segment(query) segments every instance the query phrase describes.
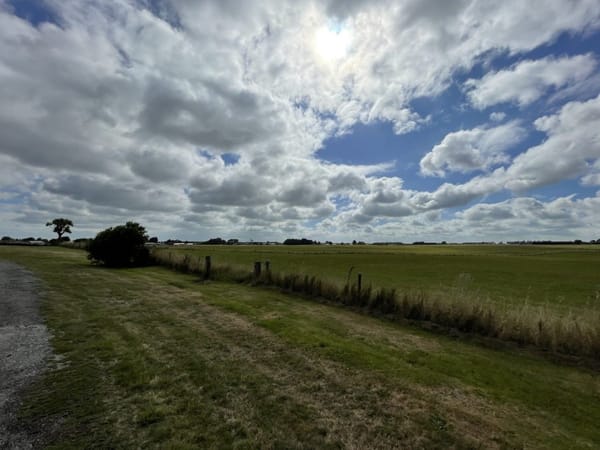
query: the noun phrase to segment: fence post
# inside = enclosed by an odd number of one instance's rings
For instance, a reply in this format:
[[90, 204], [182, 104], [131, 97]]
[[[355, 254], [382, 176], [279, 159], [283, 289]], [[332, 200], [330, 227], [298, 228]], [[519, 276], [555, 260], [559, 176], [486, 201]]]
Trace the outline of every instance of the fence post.
[[357, 280], [357, 289], [359, 294], [360, 294], [362, 285], [362, 273], [358, 273]]
[[211, 256], [206, 256], [205, 259], [205, 270], [204, 277], [205, 279], [209, 279], [210, 278], [211, 266]]
[[262, 262], [258, 261], [254, 263], [254, 274], [255, 278], [258, 278], [260, 276], [261, 272], [261, 263]]
[[270, 261], [265, 261], [265, 270], [266, 272], [270, 272]]

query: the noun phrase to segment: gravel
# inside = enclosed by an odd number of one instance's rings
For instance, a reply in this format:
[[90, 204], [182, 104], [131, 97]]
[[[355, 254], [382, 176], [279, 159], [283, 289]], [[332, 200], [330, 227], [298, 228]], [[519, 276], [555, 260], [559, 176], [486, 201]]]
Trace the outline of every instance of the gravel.
[[23, 449], [43, 447], [45, 430], [36, 430], [19, 423], [17, 416], [23, 393], [40, 374], [44, 369], [51, 355], [48, 331], [39, 312], [39, 293], [41, 285], [31, 272], [13, 263], [0, 260], [0, 449]]

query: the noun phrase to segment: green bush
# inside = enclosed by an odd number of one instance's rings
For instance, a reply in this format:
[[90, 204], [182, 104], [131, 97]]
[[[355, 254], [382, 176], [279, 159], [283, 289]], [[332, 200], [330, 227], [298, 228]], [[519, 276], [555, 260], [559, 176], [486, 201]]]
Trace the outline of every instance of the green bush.
[[88, 250], [88, 258], [94, 262], [100, 263], [109, 267], [128, 267], [145, 265], [149, 264], [150, 260], [149, 252], [145, 245], [148, 240], [148, 236], [144, 227], [134, 222], [128, 222], [124, 225], [121, 225], [109, 228], [101, 232], [90, 242]]

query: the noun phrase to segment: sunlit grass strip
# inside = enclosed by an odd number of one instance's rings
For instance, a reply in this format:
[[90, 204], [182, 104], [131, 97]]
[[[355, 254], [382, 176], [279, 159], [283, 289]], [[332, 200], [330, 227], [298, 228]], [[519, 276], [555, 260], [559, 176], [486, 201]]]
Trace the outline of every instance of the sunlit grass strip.
[[[560, 316], [551, 309], [543, 306], [499, 304], [457, 288], [441, 293], [428, 293], [421, 291], [409, 291], [399, 292], [395, 289], [373, 288], [370, 284], [361, 288], [348, 281], [344, 284], [338, 284], [307, 275], [262, 271], [258, 277], [247, 267], [213, 264], [208, 278], [217, 280], [243, 282], [259, 285], [276, 286], [287, 291], [320, 298], [365, 310], [372, 314], [436, 324], [442, 327], [537, 347], [551, 352], [600, 359], [600, 310], [593, 308], [584, 313], [572, 311], [565, 316]], [[152, 254], [157, 263], [181, 272], [197, 274], [202, 277], [206, 276], [202, 258], [179, 252], [172, 252], [165, 249], [154, 249]]]

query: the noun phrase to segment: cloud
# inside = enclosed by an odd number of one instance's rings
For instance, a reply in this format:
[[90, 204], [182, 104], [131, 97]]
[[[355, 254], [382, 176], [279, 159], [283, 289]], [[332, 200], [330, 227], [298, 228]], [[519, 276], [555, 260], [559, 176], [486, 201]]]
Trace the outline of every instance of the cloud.
[[[171, 152], [150, 148], [134, 151], [130, 151], [127, 156], [131, 171], [135, 174], [155, 183], [169, 182], [176, 183], [181, 182], [185, 183], [189, 178], [194, 164], [200, 166], [189, 152], [181, 151]], [[207, 170], [211, 167], [207, 164]]]
[[366, 222], [378, 217], [401, 217], [411, 215], [414, 211], [408, 201], [408, 197], [407, 193], [403, 188], [402, 179], [383, 177], [369, 182], [369, 192], [361, 200], [361, 207], [354, 219], [360, 222]]
[[433, 192], [420, 192], [413, 194], [410, 200], [415, 210], [420, 211], [438, 210], [439, 209], [463, 206], [476, 199], [488, 193], [490, 188], [486, 178], [475, 178], [462, 185], [458, 185], [449, 183], [444, 183]]
[[586, 54], [569, 57], [556, 58], [548, 57], [538, 60], [528, 60], [520, 62], [509, 69], [488, 73], [482, 78], [477, 80], [471, 79], [465, 83], [470, 101], [476, 108], [483, 109], [496, 104], [508, 102], [513, 102], [522, 107], [527, 105], [538, 99], [550, 88], [558, 88], [575, 85], [584, 80], [592, 74], [597, 66], [597, 61], [593, 54]]
[[457, 222], [467, 228], [482, 233], [495, 234], [499, 236], [513, 228], [524, 230], [523, 239], [542, 239], [546, 236], [555, 239], [579, 238], [583, 236], [594, 236], [592, 223], [600, 218], [600, 196], [577, 199], [572, 196], [567, 196], [545, 202], [529, 197], [516, 198], [493, 204], [481, 203], [457, 214]]
[[582, 177], [581, 181], [583, 185], [588, 186], [600, 186], [600, 159], [597, 159], [590, 169], [588, 174]]
[[[597, 24], [599, 11], [593, 0], [574, 4], [557, 1], [547, 2], [540, 9], [524, 8], [517, 2], [501, 2], [492, 4], [481, 2], [470, 4], [461, 1], [445, 2], [442, 10], [438, 2], [421, 2], [411, 1], [392, 6], [387, 2], [357, 2], [342, 8], [338, 2], [329, 3], [328, 9], [344, 17], [340, 25], [352, 32], [353, 40], [346, 57], [331, 64], [315, 64], [313, 46], [297, 40], [296, 36], [312, 36], [326, 20], [327, 10], [301, 3], [295, 8], [284, 9], [277, 26], [270, 23], [266, 32], [260, 33], [247, 50], [247, 77], [259, 85], [266, 86], [275, 94], [294, 99], [303, 99], [305, 105], [322, 113], [335, 113], [343, 127], [358, 122], [367, 123], [378, 120], [392, 122], [395, 131], [400, 134], [417, 129], [425, 119], [409, 108], [410, 99], [419, 96], [435, 96], [448, 87], [456, 71], [470, 68], [487, 54], [526, 52], [552, 40], [562, 31], [577, 30]], [[290, 23], [288, 14], [294, 14], [294, 20]]]
[[589, 161], [596, 162], [600, 157], [600, 94], [596, 98], [583, 102], [570, 102], [563, 106], [559, 113], [537, 119], [535, 125], [537, 129], [546, 133], [548, 137], [544, 142], [529, 149], [515, 158], [512, 165], [506, 171], [506, 187], [514, 191], [521, 192], [525, 190], [576, 177], [585, 173], [589, 166]]
[[[0, 192], [18, 192], [19, 205], [4, 202], [0, 216], [15, 231], [23, 224], [44, 223], [55, 215], [70, 215], [87, 233], [131, 216], [148, 220], [166, 233], [210, 233], [214, 230], [256, 233], [256, 237], [305, 230], [328, 234], [358, 229], [385, 230], [390, 221], [415, 220], [428, 224], [435, 210], [464, 203], [508, 187], [517, 191], [572, 176], [593, 185], [597, 144], [593, 104], [574, 103], [535, 122], [548, 139], [511, 162], [505, 153], [520, 141], [526, 124], [502, 117], [508, 122], [449, 133], [422, 161], [421, 170], [431, 175], [484, 171], [462, 185], [444, 183], [430, 192], [407, 188], [399, 177], [392, 176], [393, 163], [361, 166], [331, 164], [318, 160], [318, 151], [327, 139], [347, 132], [360, 123], [389, 122], [397, 135], [436, 125], [428, 114], [415, 111], [410, 104], [417, 97], [436, 97], [453, 82], [454, 75], [498, 54], [518, 55], [553, 41], [561, 33], [597, 29], [600, 13], [597, 1], [546, 1], [534, 7], [517, 2], [427, 2], [351, 1], [195, 1], [189, 0], [131, 1], [51, 0], [45, 3], [56, 23], [31, 24], [0, 7]], [[557, 78], [541, 78], [545, 93], [553, 85], [580, 95], [576, 88], [594, 59], [589, 55], [542, 60]], [[315, 57], [314, 33], [332, 22], [353, 35], [345, 57], [327, 62]], [[220, 156], [231, 151], [240, 156], [236, 164], [226, 165]], [[571, 79], [561, 64], [574, 69]], [[527, 66], [511, 67], [509, 75]], [[571, 157], [558, 154], [566, 147]]]
[[[558, 113], [540, 118], [535, 121], [536, 128], [547, 134], [547, 139], [540, 144], [529, 148], [514, 158], [510, 164], [494, 169], [491, 173], [477, 176], [462, 184], [445, 183], [432, 192], [419, 192], [412, 195], [411, 201], [418, 210], [437, 209], [464, 205], [480, 197], [507, 189], [521, 195], [529, 190], [565, 180], [585, 176], [584, 181], [589, 183], [595, 181], [595, 168], [600, 158], [600, 96], [584, 102], [571, 102], [564, 105]], [[432, 168], [439, 171], [444, 164], [434, 165], [433, 152], [426, 155], [425, 164], [429, 164]]]
[[489, 117], [491, 121], [495, 122], [499, 122], [503, 121], [506, 117], [506, 114], [503, 112], [492, 112]]
[[[368, 217], [343, 213], [328, 224], [328, 228], [363, 240], [373, 239], [372, 232], [376, 230], [378, 240], [383, 241], [402, 242], [447, 240], [448, 242], [475, 241], [537, 240], [544, 239], [564, 240], [571, 239], [598, 239], [596, 223], [600, 220], [600, 192], [596, 196], [577, 198], [573, 196], [559, 197], [553, 200], [545, 201], [530, 197], [517, 197], [494, 203], [479, 203], [461, 211], [451, 214], [442, 214], [432, 211], [417, 213], [401, 217], [395, 217], [379, 222]], [[516, 235], [513, 230], [519, 230]]]
[[165, 140], [192, 144], [202, 148], [209, 148], [217, 151], [226, 152], [243, 146], [276, 138], [285, 128], [285, 124], [279, 119], [284, 114], [275, 110], [276, 104], [264, 97], [247, 89], [235, 90], [214, 81], [200, 82], [195, 85], [192, 92], [187, 92], [173, 83], [163, 80], [153, 80], [148, 84], [143, 100], [143, 108], [140, 115], [140, 127], [139, 132], [142, 137], [159, 137]]
[[446, 170], [465, 173], [480, 170], [486, 170], [495, 165], [508, 162], [508, 158], [505, 151], [513, 147], [526, 137], [526, 131], [518, 122], [514, 121], [506, 124], [491, 128], [479, 127], [469, 130], [462, 130], [450, 133], [420, 160], [421, 173], [430, 176], [445, 176]]
[[112, 180], [105, 177], [86, 177], [72, 175], [58, 179], [50, 178], [45, 181], [43, 187], [47, 192], [71, 198], [77, 200], [81, 200], [94, 205], [99, 205], [130, 210], [172, 212], [179, 211], [185, 206], [186, 200], [184, 195], [176, 190], [163, 187], [157, 188], [148, 187], [134, 182], [122, 182], [117, 184]]

